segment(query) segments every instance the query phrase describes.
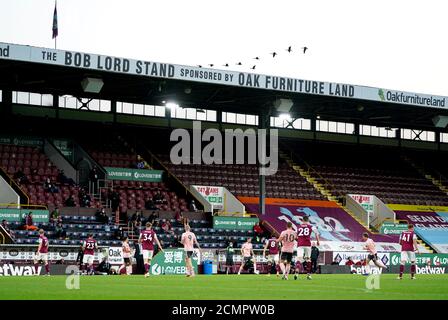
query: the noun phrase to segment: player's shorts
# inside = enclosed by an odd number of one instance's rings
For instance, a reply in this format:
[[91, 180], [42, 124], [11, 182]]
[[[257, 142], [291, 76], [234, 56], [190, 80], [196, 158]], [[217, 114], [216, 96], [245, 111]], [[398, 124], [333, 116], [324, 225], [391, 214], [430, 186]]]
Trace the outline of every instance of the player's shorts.
[[415, 262], [416, 260], [416, 256], [414, 251], [402, 251], [401, 254], [401, 261], [408, 262]]
[[378, 257], [376, 253], [374, 254], [370, 254], [368, 255], [368, 259], [374, 262], [376, 262], [378, 259]]
[[293, 254], [292, 252], [282, 252], [281, 255], [281, 260], [284, 261], [286, 260], [289, 264], [292, 260]]
[[234, 262], [233, 258], [227, 258], [226, 261], [226, 265], [229, 266], [233, 266], [234, 264]]
[[310, 259], [311, 253], [311, 247], [307, 246], [308, 247], [302, 247], [302, 246], [297, 248], [297, 257], [300, 259]]
[[34, 259], [34, 260], [38, 261], [43, 260], [41, 261], [47, 262], [48, 260], [48, 253], [41, 253], [39, 252], [35, 254]]
[[268, 259], [271, 263], [274, 262], [276, 264], [280, 263], [279, 262], [279, 254], [272, 254], [270, 255], [269, 255]]
[[192, 257], [194, 252], [192, 251], [186, 251], [186, 254], [187, 258], [191, 258]]
[[152, 250], [142, 250], [143, 258], [144, 259], [152, 259], [154, 251]]
[[93, 264], [94, 260], [94, 255], [84, 254], [83, 259], [83, 263], [86, 264]]
[[124, 263], [126, 264], [130, 264], [130, 258], [128, 257], [124, 257]]

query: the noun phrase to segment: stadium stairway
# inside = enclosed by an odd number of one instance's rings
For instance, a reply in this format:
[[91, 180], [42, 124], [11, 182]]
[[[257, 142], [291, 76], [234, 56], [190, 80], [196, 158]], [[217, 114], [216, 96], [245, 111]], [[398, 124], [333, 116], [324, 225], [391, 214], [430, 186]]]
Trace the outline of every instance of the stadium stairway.
[[[318, 182], [309, 172], [315, 170], [302, 159], [302, 165], [300, 165], [294, 161], [290, 155], [279, 149], [279, 156], [295, 171], [301, 176], [307, 180], [310, 184], [326, 198], [330, 201], [335, 201], [342, 205], [341, 201], [331, 193], [330, 189], [321, 183]], [[327, 186], [330, 186], [331, 184], [323, 178], [322, 178], [325, 182]], [[317, 175], [320, 176], [317, 172], [313, 172]]]
[[[329, 200], [337, 203], [354, 219], [361, 225], [364, 225], [362, 221], [350, 210], [344, 205], [344, 201], [340, 198], [335, 196], [331, 191], [331, 189], [335, 189], [335, 187], [323, 177], [307, 163], [301, 159], [302, 165], [297, 164], [292, 158], [292, 156], [289, 156], [284, 152], [280, 150], [279, 153], [280, 157], [284, 159], [294, 170], [312, 184], [316, 190], [317, 190]], [[369, 226], [367, 229], [371, 232], [375, 234], [379, 234], [377, 230]], [[325, 184], [318, 182], [317, 179], [312, 176], [311, 172], [316, 176], [320, 177], [322, 181], [325, 181]], [[306, 169], [302, 168], [305, 167]]]
[[425, 168], [417, 163], [407, 155], [401, 155], [402, 159], [412, 166], [414, 168], [423, 176], [428, 180], [430, 181], [443, 192], [448, 195], [448, 187], [442, 184], [441, 179], [436, 179], [433, 175], [426, 172]]

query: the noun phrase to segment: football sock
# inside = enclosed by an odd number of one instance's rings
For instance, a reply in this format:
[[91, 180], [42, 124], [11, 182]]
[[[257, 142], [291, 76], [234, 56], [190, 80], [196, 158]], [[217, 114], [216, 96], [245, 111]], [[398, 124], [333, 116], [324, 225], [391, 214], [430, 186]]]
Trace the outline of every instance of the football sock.
[[411, 276], [412, 278], [415, 274], [416, 269], [416, 265], [414, 264], [412, 264], [411, 267]]
[[[400, 271], [399, 276], [402, 277], [404, 270], [404, 265], [400, 265]], [[411, 269], [412, 271], [412, 266]]]
[[34, 264], [35, 272], [37, 274], [38, 274], [38, 270], [39, 264], [37, 263]]
[[311, 261], [308, 261], [306, 265], [307, 267], [307, 273], [310, 274], [311, 274], [312, 265]]
[[148, 273], [149, 271], [149, 264], [145, 263], [144, 265], [145, 269], [145, 273]]
[[290, 270], [290, 264], [288, 264], [285, 269], [286, 273], [286, 275], [288, 275]]
[[50, 272], [50, 265], [48, 262], [45, 266], [46, 273], [49, 274]]
[[283, 274], [285, 274], [285, 266], [282, 262], [280, 265], [280, 268]]

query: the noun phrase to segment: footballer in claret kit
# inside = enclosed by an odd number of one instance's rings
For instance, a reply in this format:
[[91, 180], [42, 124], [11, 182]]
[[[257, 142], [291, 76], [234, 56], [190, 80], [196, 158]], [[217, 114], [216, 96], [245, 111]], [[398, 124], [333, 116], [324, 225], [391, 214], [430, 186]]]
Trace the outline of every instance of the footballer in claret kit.
[[145, 229], [141, 231], [138, 240], [141, 245], [144, 264], [144, 269], [145, 271], [144, 276], [149, 278], [150, 274], [151, 262], [154, 254], [154, 244], [156, 244], [161, 252], [163, 252], [163, 249], [156, 234], [152, 228], [152, 223], [146, 222]]

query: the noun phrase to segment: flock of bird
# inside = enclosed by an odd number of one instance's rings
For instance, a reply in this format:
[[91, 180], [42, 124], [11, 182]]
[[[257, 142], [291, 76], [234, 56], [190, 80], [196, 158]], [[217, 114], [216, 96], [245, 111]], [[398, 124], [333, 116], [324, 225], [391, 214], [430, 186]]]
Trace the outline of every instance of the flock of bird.
[[[269, 53], [269, 56], [273, 57], [271, 58], [276, 58], [277, 55], [278, 57], [278, 52], [274, 51], [274, 52]], [[304, 46], [306, 47], [301, 47], [301, 50], [304, 55], [308, 49], [308, 47]], [[293, 51], [292, 46], [290, 46], [285, 50], [289, 53], [292, 53]], [[258, 56], [257, 56], [252, 59], [259, 61], [262, 59]], [[235, 65], [239, 66], [243, 66], [243, 63], [241, 62], [237, 62]], [[231, 65], [228, 63], [226, 63], [221, 66], [225, 67], [229, 67]], [[250, 69], [255, 70], [257, 66], [255, 63]], [[211, 67], [212, 68], [216, 65], [214, 64], [208, 64], [207, 66]], [[204, 66], [202, 65], [198, 65], [199, 68], [201, 68]]]

